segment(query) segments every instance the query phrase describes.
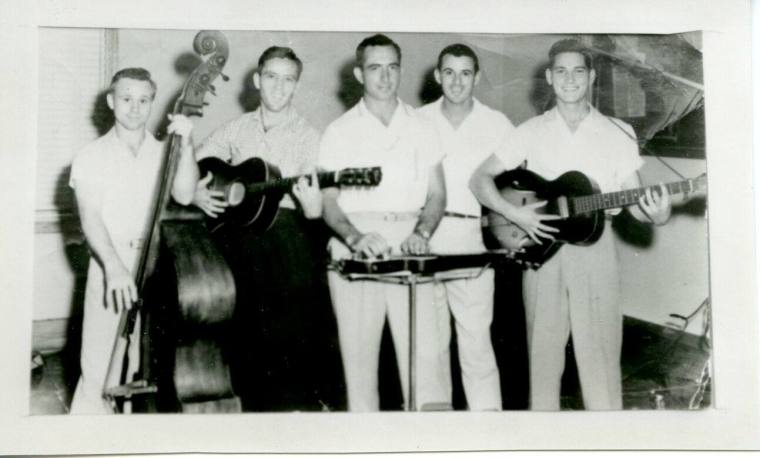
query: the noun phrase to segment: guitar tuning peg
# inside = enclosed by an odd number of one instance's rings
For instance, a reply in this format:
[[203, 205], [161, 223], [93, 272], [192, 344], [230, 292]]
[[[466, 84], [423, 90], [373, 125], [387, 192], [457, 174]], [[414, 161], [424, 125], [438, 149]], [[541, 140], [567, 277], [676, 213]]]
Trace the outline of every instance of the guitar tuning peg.
[[211, 94], [215, 96], [216, 96], [216, 89], [214, 85], [210, 84], [208, 84], [208, 89]]
[[229, 81], [230, 80], [229, 76], [226, 75], [220, 72], [220, 75], [225, 82]]

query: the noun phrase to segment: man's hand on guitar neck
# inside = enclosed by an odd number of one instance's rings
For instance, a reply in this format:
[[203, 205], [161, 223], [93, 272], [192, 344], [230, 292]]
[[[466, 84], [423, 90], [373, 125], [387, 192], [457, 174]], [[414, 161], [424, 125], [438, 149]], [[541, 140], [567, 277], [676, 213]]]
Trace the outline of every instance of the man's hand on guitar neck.
[[644, 195], [640, 197], [637, 207], [650, 222], [656, 225], [664, 225], [669, 220], [671, 213], [672, 205], [670, 196], [665, 186], [661, 183], [657, 192], [653, 192], [653, 188], [650, 187], [646, 189]]
[[308, 179], [306, 176], [300, 177], [296, 183], [292, 186], [292, 191], [303, 211], [304, 215], [307, 219], [316, 219], [322, 216], [323, 207], [322, 196], [316, 171], [313, 171]]
[[211, 218], [216, 218], [219, 214], [223, 213], [228, 205], [223, 191], [212, 190], [208, 187], [213, 177], [210, 171], [206, 176], [197, 182], [196, 188], [192, 202], [192, 204], [199, 208]]

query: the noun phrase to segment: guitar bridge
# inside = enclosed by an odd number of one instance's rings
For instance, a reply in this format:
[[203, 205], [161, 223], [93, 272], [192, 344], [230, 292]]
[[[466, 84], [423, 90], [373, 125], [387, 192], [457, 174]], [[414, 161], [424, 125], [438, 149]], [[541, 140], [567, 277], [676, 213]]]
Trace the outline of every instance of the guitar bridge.
[[556, 201], [558, 214], [563, 218], [567, 218], [570, 217], [570, 213], [567, 196], [559, 196]]

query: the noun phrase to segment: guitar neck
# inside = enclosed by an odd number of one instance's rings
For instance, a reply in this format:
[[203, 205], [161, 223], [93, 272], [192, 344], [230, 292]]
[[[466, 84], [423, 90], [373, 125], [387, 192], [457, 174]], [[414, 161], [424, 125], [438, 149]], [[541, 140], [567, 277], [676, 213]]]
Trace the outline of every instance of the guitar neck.
[[[310, 180], [311, 175], [301, 175], [292, 177], [280, 178], [264, 182], [249, 184], [246, 190], [250, 193], [258, 193], [270, 191], [287, 192], [300, 178], [305, 177]], [[317, 179], [321, 188], [333, 186], [337, 185], [337, 181], [338, 172], [319, 172], [317, 175]]]
[[[636, 204], [640, 197], [644, 195], [647, 189], [651, 189], [655, 192], [659, 189], [659, 185], [655, 185], [620, 191], [576, 197], [572, 198], [574, 214], [579, 214], [614, 208], [618, 208]], [[697, 189], [693, 179], [689, 179], [681, 181], [664, 184], [670, 195], [693, 192]]]

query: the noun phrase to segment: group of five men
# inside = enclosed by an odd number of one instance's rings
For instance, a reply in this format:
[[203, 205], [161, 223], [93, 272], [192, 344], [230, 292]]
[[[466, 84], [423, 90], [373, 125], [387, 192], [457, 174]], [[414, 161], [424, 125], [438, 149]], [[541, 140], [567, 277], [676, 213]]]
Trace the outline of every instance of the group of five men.
[[[245, 347], [231, 363], [245, 411], [335, 408], [336, 383], [324, 374], [343, 364], [348, 411], [379, 411], [378, 365], [383, 328], [387, 319], [392, 334], [404, 401], [409, 403], [409, 293], [403, 285], [348, 279], [335, 270], [326, 273], [330, 300], [324, 286], [323, 239], [314, 235], [320, 216], [330, 231], [329, 254], [335, 260], [359, 255], [374, 258], [390, 254], [465, 253], [485, 251], [481, 230], [481, 205], [506, 216], [535, 240], [552, 237], [551, 216], [538, 213], [535, 205], [517, 207], [502, 198], [493, 182], [497, 175], [526, 161], [529, 169], [550, 180], [569, 170], [578, 170], [597, 180], [603, 192], [638, 186], [641, 161], [631, 127], [601, 114], [588, 102], [595, 75], [590, 52], [576, 40], [561, 40], [550, 49], [546, 79], [556, 95], [556, 107], [515, 128], [505, 115], [479, 102], [472, 93], [481, 76], [477, 54], [465, 44], [449, 45], [440, 52], [434, 75], [444, 96], [418, 110], [398, 99], [402, 51], [392, 39], [380, 34], [365, 38], [357, 47], [354, 75], [364, 89], [361, 100], [319, 134], [290, 104], [302, 71], [302, 63], [290, 48], [272, 47], [263, 52], [253, 79], [262, 101], [258, 108], [220, 127], [194, 149], [190, 137], [192, 125], [184, 116], [172, 116], [168, 131], [181, 137], [182, 147], [172, 195], [182, 205], [194, 204], [211, 217], [218, 217], [228, 205], [223, 196], [207, 187], [212, 176], [200, 177], [196, 161], [214, 155], [235, 165], [256, 156], [279, 167], [284, 176], [309, 175], [317, 169], [380, 166], [384, 176], [378, 187], [319, 188], [315, 180], [300, 179], [282, 200], [275, 225], [263, 234], [241, 233], [219, 244], [235, 276], [238, 299], [235, 339]], [[76, 155], [71, 173], [84, 231], [93, 254], [86, 292], [81, 362], [82, 374], [71, 406], [71, 413], [107, 412], [101, 393], [117, 325], [117, 311], [130, 306], [138, 292], [130, 275], [152, 195], [143, 183], [153, 182], [161, 158], [160, 144], [145, 129], [156, 88], [145, 70], [128, 68], [116, 74], [106, 97], [116, 117], [115, 128]], [[592, 409], [621, 409], [620, 355], [622, 335], [618, 272], [613, 236], [609, 230], [591, 247], [565, 246], [541, 268], [525, 272], [524, 288], [530, 362], [531, 409], [558, 410], [566, 341], [572, 332], [585, 407]], [[491, 341], [490, 328], [493, 315], [494, 275], [490, 269], [475, 277], [417, 287], [416, 399], [419, 406], [451, 404], [450, 315], [454, 317], [465, 399], [470, 410], [500, 410], [502, 405], [498, 368]], [[663, 225], [670, 216], [670, 199], [665, 191], [660, 194], [648, 192], [630, 212], [639, 220]], [[130, 174], [130, 180], [110, 181], [108, 169]], [[336, 323], [339, 346], [329, 338]]]

